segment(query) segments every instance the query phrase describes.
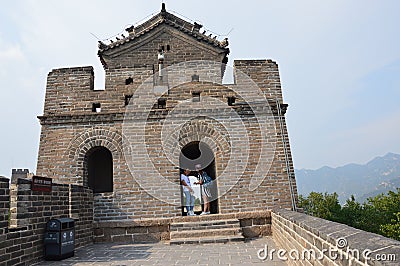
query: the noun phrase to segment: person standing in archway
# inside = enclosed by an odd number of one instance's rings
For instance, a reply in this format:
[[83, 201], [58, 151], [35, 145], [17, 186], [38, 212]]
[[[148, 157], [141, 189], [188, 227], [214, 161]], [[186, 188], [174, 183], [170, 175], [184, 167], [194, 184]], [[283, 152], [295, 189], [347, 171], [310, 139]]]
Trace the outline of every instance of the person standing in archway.
[[183, 187], [183, 191], [185, 196], [185, 201], [187, 213], [188, 216], [193, 216], [195, 215], [193, 210], [194, 208], [194, 200], [195, 202], [194, 192], [191, 186], [189, 175], [191, 171], [192, 170], [186, 169], [185, 169], [181, 175], [181, 183]]
[[197, 164], [196, 166], [195, 164], [195, 168], [198, 173], [197, 179], [198, 177], [199, 182], [197, 183], [201, 185], [201, 192], [204, 203], [204, 207], [203, 212], [199, 215], [205, 215], [210, 214], [210, 208], [211, 190], [212, 178], [203, 170], [201, 165]]

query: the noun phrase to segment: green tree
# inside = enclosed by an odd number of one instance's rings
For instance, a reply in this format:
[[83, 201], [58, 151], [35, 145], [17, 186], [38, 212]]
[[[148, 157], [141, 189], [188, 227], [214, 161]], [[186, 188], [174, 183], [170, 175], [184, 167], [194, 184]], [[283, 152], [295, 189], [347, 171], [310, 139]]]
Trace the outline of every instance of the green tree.
[[392, 222], [393, 223], [381, 225], [380, 230], [381, 228], [382, 233], [386, 236], [400, 241], [400, 212], [396, 213], [396, 219], [393, 219]]
[[354, 195], [351, 195], [351, 198], [346, 201], [341, 210], [340, 216], [339, 219], [340, 222], [356, 228], [360, 228], [360, 222], [361, 218], [363, 215], [363, 207], [360, 203], [356, 201]]
[[391, 191], [386, 194], [381, 194], [373, 198], [370, 198], [362, 204], [356, 201], [354, 196], [347, 200], [345, 204], [341, 207], [338, 201], [338, 197], [337, 193], [332, 193], [334, 194], [312, 192], [306, 197], [299, 195], [299, 207], [303, 208], [305, 213], [321, 218], [346, 224], [353, 227], [366, 231], [380, 234], [389, 237], [400, 240], [400, 188], [395, 192]]
[[325, 211], [326, 218], [324, 219], [328, 219], [333, 221], [340, 222], [341, 208], [341, 206], [338, 199], [338, 195], [336, 192], [332, 194], [325, 193], [324, 198], [326, 209], [326, 213]]
[[366, 199], [368, 200], [363, 205], [363, 214], [360, 220], [360, 229], [371, 232], [386, 235], [382, 232], [381, 227], [382, 225], [391, 224], [393, 220], [396, 220], [396, 215], [400, 210], [400, 189], [397, 189], [397, 192], [389, 191], [388, 194], [381, 194], [375, 197]]
[[299, 206], [304, 209], [305, 213], [318, 217], [329, 220], [335, 221], [339, 221], [341, 207], [339, 203], [337, 193], [330, 194], [326, 193], [323, 194], [315, 192], [311, 192], [307, 198], [300, 195], [299, 200]]

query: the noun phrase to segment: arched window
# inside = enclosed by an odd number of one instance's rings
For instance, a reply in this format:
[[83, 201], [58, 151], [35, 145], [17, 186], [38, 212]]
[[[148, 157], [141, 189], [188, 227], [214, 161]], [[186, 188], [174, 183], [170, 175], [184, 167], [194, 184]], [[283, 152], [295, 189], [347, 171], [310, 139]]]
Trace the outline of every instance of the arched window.
[[112, 154], [108, 149], [104, 147], [99, 146], [91, 148], [86, 154], [85, 159], [85, 170], [87, 181], [88, 186], [96, 193], [107, 192], [113, 192], [113, 167]]

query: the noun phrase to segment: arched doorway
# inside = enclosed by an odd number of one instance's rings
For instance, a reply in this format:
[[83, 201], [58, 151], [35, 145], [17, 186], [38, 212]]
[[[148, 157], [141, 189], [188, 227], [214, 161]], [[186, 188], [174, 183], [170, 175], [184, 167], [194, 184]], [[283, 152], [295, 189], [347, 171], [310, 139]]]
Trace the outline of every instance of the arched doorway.
[[85, 174], [87, 181], [87, 185], [92, 189], [94, 193], [109, 192], [113, 192], [113, 166], [112, 155], [110, 151], [104, 147], [99, 146], [91, 148], [86, 154], [85, 159]]
[[[201, 164], [204, 168], [204, 171], [214, 180], [216, 180], [215, 156], [213, 152], [208, 145], [203, 142], [196, 141], [188, 144], [182, 148], [180, 155], [180, 165], [181, 173], [183, 169], [189, 169], [194, 170], [194, 166], [197, 164]], [[210, 209], [211, 214], [218, 213], [218, 193], [217, 182], [214, 182], [215, 184], [212, 191], [213, 198], [214, 200], [210, 202]], [[182, 215], [186, 214], [183, 206], [182, 208]], [[195, 170], [190, 175], [197, 176]], [[202, 207], [203, 210], [203, 204]]]

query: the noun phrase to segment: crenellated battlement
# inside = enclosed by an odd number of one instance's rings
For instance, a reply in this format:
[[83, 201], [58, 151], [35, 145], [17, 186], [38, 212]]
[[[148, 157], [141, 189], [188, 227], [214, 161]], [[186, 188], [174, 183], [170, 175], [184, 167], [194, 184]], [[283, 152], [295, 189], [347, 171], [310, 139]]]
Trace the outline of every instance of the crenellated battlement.
[[[237, 70], [251, 78], [259, 87], [263, 91], [265, 96], [270, 99], [277, 100], [281, 103], [283, 103], [282, 92], [279, 72], [278, 65], [275, 61], [268, 59], [262, 59], [258, 60], [234, 60], [234, 69]], [[238, 78], [237, 72], [234, 72], [235, 76], [235, 83], [241, 84], [240, 75]]]
[[[127, 96], [134, 94], [137, 88], [146, 80], [156, 73], [153, 67], [139, 66], [118, 68], [116, 69], [108, 69], [106, 75], [106, 90], [93, 90], [94, 76], [93, 67], [78, 67], [54, 69], [49, 73], [47, 82], [44, 112], [40, 119], [50, 116], [81, 115], [97, 115], [93, 108], [96, 104], [100, 106], [101, 113], [124, 113], [126, 109], [125, 102]], [[180, 88], [173, 88], [168, 92], [167, 99], [168, 106], [173, 107], [171, 103], [184, 99], [190, 98], [192, 91], [198, 91], [204, 96], [219, 98], [222, 100], [233, 96], [240, 98], [233, 90], [244, 82], [250, 77], [263, 92], [266, 97], [273, 102], [278, 100], [282, 103], [282, 94], [278, 66], [275, 61], [264, 59], [266, 60], [234, 60], [234, 83], [226, 86], [216, 85], [211, 86], [204, 83], [193, 83], [188, 86], [180, 86]], [[222, 80], [220, 76], [209, 76], [218, 71], [209, 70], [216, 66], [210, 66], [203, 71], [198, 69], [195, 74], [198, 76], [198, 81], [212, 81], [217, 84], [221, 84]], [[182, 79], [188, 73], [174, 73], [172, 68], [169, 75], [178, 79]], [[175, 83], [171, 79], [170, 84]], [[221, 68], [218, 64], [216, 68]], [[156, 81], [153, 86], [157, 86]], [[168, 71], [164, 73], [167, 75]]]

